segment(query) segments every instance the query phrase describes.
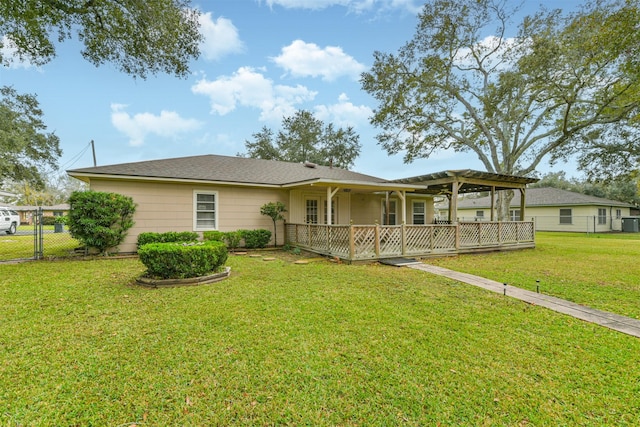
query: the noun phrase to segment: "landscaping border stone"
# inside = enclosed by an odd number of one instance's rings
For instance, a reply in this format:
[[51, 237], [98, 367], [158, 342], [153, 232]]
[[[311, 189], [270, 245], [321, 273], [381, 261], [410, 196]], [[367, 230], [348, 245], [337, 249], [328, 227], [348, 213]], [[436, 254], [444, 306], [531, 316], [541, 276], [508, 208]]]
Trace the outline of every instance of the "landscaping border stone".
[[154, 279], [141, 276], [136, 279], [136, 283], [146, 287], [157, 288], [169, 287], [188, 286], [202, 285], [217, 282], [230, 277], [231, 267], [225, 267], [225, 271], [209, 275], [191, 278], [177, 279]]

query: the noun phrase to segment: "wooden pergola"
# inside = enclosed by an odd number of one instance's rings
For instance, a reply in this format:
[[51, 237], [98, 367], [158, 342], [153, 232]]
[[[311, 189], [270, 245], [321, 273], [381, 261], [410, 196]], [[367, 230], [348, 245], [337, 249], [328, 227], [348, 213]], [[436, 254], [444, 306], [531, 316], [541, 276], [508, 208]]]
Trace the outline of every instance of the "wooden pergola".
[[495, 192], [505, 190], [518, 190], [521, 196], [520, 201], [520, 219], [525, 218], [526, 192], [526, 185], [538, 181], [538, 179], [518, 176], [499, 174], [466, 169], [462, 170], [450, 170], [429, 174], [395, 180], [392, 182], [425, 186], [427, 187], [415, 191], [419, 193], [446, 196], [449, 202], [449, 223], [457, 222], [457, 202], [459, 194], [483, 192], [491, 192], [491, 221], [495, 221]]

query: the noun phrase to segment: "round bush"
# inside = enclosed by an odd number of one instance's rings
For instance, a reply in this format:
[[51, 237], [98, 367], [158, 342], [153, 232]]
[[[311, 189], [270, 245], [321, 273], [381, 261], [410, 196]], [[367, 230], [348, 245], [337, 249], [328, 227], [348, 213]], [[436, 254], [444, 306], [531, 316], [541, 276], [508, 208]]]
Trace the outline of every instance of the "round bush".
[[143, 232], [138, 235], [137, 244], [138, 249], [145, 244], [154, 243], [185, 242], [194, 242], [198, 240], [198, 233], [194, 232], [167, 232], [163, 233], [151, 232]]
[[140, 260], [147, 268], [147, 276], [162, 279], [174, 279], [198, 277], [217, 272], [221, 270], [227, 259], [228, 254], [226, 246], [222, 242], [211, 241], [202, 243], [198, 242], [186, 243], [151, 243], [141, 246], [138, 251]]

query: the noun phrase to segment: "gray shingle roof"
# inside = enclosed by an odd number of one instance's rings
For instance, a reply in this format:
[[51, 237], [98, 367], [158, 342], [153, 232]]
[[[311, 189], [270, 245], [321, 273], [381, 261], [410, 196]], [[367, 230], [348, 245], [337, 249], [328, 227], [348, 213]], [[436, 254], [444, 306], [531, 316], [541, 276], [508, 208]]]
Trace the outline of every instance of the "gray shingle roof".
[[[526, 190], [526, 207], [541, 206], [566, 206], [589, 205], [607, 206], [634, 207], [631, 204], [597, 197], [555, 188], [532, 188]], [[458, 209], [483, 208], [490, 208], [490, 196], [474, 199], [463, 199], [458, 202]], [[520, 194], [517, 190], [510, 206], [520, 206]]]
[[270, 160], [213, 155], [196, 156], [136, 162], [76, 169], [66, 171], [71, 175], [79, 174], [112, 175], [127, 177], [148, 177], [166, 179], [177, 179], [250, 184], [283, 185], [319, 179], [328, 179], [340, 181], [354, 181], [374, 183], [389, 182], [380, 178], [342, 169], [318, 165], [314, 168], [307, 167], [303, 164]]

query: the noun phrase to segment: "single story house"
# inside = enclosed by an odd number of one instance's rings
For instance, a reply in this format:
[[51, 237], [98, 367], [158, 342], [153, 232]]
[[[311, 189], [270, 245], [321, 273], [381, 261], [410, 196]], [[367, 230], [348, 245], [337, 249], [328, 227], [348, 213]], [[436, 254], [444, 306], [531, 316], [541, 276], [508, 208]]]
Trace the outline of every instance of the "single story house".
[[49, 206], [18, 205], [4, 205], [0, 204], [2, 206], [15, 211], [20, 215], [21, 224], [33, 224], [32, 218], [35, 211], [42, 209], [43, 216], [51, 216], [53, 217], [66, 215], [70, 209], [69, 204], [60, 204]]
[[[556, 188], [529, 188], [526, 193], [526, 218], [535, 221], [537, 231], [601, 232], [622, 231], [623, 219], [633, 215], [634, 205], [628, 203], [601, 198]], [[458, 220], [463, 221], [486, 221], [490, 217], [491, 205], [491, 196], [477, 198], [466, 198], [458, 201]], [[521, 203], [520, 194], [516, 192], [511, 203], [510, 216], [512, 220], [519, 220], [521, 216]], [[448, 214], [446, 205], [440, 205], [438, 210], [442, 216]]]
[[467, 232], [468, 240], [462, 239], [459, 223], [435, 224], [433, 196], [437, 194], [470, 190], [523, 189], [532, 179], [468, 171], [452, 171], [392, 181], [343, 169], [309, 163], [297, 163], [213, 155], [201, 155], [67, 170], [68, 175], [88, 183], [91, 190], [114, 192], [132, 197], [137, 206], [134, 226], [119, 249], [123, 252], [135, 252], [138, 234], [144, 232], [187, 231], [203, 232], [209, 230], [232, 231], [239, 229], [274, 228], [271, 219], [260, 214], [260, 206], [270, 202], [283, 202], [287, 208], [285, 227], [278, 227], [277, 244], [287, 243], [320, 253], [350, 260], [374, 259], [412, 254], [421, 256], [444, 251], [458, 252], [464, 247], [470, 250], [478, 246], [500, 248], [530, 247], [534, 245], [533, 223], [515, 224], [505, 236], [487, 231], [493, 238], [478, 242], [479, 231]]

